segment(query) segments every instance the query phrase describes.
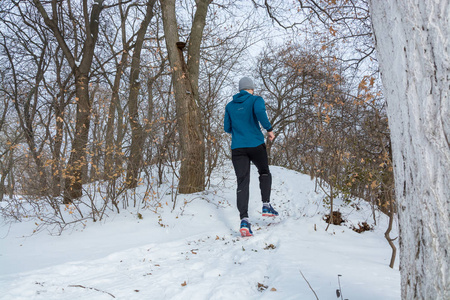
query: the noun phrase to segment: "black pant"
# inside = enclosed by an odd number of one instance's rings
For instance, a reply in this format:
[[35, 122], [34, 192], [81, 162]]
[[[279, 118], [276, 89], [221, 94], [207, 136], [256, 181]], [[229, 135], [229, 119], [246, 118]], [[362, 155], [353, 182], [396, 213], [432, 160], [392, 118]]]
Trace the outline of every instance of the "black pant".
[[269, 170], [267, 153], [265, 144], [258, 145], [260, 146], [249, 148], [242, 148], [232, 149], [232, 160], [237, 179], [237, 205], [241, 219], [248, 217], [249, 188], [250, 178], [250, 161], [257, 167], [260, 176], [259, 178], [262, 202], [270, 202], [270, 198], [272, 179], [271, 174]]

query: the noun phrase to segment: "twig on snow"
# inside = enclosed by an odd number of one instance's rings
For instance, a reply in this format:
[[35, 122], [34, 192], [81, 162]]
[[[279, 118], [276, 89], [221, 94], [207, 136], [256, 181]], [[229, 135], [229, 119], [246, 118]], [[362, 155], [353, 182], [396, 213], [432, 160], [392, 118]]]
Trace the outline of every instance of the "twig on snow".
[[103, 291], [99, 289], [91, 287], [87, 287], [80, 285], [70, 285], [67, 287], [77, 287], [81, 288], [94, 290], [100, 292], [105, 293], [110, 295], [111, 297], [116, 298], [113, 294], [109, 293], [110, 292]]
[[298, 271], [301, 273], [301, 274], [304, 280], [305, 280], [309, 287], [311, 289], [315, 296], [317, 300], [319, 300], [319, 299], [316, 293], [308, 281], [305, 277], [301, 270]]

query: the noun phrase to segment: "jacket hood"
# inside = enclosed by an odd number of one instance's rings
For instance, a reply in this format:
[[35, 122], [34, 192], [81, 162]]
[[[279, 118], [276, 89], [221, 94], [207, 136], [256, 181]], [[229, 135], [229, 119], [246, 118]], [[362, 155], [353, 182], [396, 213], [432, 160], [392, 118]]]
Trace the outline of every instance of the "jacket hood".
[[244, 90], [241, 90], [241, 91], [233, 96], [233, 102], [241, 103], [252, 97], [253, 95], [248, 92]]

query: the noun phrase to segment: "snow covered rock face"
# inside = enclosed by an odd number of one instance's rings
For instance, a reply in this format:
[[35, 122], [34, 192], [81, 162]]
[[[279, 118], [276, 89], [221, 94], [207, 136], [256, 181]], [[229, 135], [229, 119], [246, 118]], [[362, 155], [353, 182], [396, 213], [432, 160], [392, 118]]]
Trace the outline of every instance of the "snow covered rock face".
[[448, 0], [399, 0], [393, 1], [371, 0], [371, 13], [384, 89], [388, 104], [388, 112], [393, 150], [393, 156], [400, 224], [400, 260], [402, 291], [402, 299], [450, 299], [449, 290], [449, 269], [450, 233], [449, 218], [450, 184], [450, 114], [449, 110], [450, 42], [450, 5]]

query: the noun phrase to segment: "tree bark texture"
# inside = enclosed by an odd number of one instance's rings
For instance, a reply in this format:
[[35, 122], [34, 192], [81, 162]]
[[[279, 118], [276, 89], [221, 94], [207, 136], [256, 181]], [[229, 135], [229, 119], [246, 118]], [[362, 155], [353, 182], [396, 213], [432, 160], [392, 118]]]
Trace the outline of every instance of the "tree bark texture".
[[450, 44], [450, 3], [446, 1], [418, 0], [405, 0], [391, 1], [371, 0], [371, 12], [381, 73], [388, 106], [389, 125], [391, 132], [396, 194], [398, 205], [400, 232], [400, 260], [402, 299], [450, 299], [449, 289], [450, 241], [449, 211], [450, 193], [450, 108], [449, 104]]
[[180, 137], [181, 158], [180, 177], [178, 191], [181, 193], [192, 193], [204, 190], [205, 184], [205, 152], [204, 139], [200, 115], [198, 89], [200, 46], [208, 7], [210, 0], [203, 0], [197, 1], [197, 8], [191, 30], [188, 54], [188, 63], [185, 62], [183, 51], [185, 43], [179, 42], [178, 29], [175, 10], [175, 0], [161, 1], [163, 16], [163, 23], [166, 43], [172, 74], [176, 106], [178, 132]]

